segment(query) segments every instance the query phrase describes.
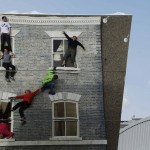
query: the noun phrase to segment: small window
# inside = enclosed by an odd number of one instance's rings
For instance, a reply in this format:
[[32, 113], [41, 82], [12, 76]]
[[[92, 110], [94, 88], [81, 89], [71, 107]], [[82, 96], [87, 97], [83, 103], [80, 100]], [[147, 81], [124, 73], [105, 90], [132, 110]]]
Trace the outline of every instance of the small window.
[[[52, 51], [53, 57], [52, 62], [52, 66], [61, 67], [61, 66], [63, 59], [64, 56], [66, 51], [68, 48], [68, 40], [65, 38], [53, 38], [52, 41]], [[70, 57], [68, 57], [66, 64], [65, 68], [66, 67], [74, 67], [74, 65], [71, 61]]]
[[[3, 119], [12, 119], [13, 117], [13, 112], [11, 111], [12, 105], [8, 100], [0, 100], [0, 123], [4, 122], [3, 121]], [[13, 125], [13, 124], [11, 121], [7, 124], [9, 124], [9, 130], [12, 131]]]
[[[11, 47], [13, 51], [14, 54], [14, 37], [10, 37], [11, 41]], [[2, 67], [2, 58], [0, 61], [0, 67]], [[6, 42], [5, 45], [6, 49], [8, 46]], [[12, 63], [14, 64], [14, 59], [12, 59]], [[1, 46], [1, 40], [0, 42], [0, 48]], [[0, 54], [1, 56], [2, 54], [3, 53]]]
[[65, 136], [79, 136], [78, 133], [79, 127], [78, 123], [79, 124], [78, 112], [77, 107], [78, 103], [74, 102], [57, 102], [53, 103], [53, 129], [54, 133], [53, 131], [53, 136], [62, 136], [60, 137]]
[[63, 57], [64, 57], [66, 49], [67, 51], [68, 41], [65, 39], [53, 39], [52, 42], [53, 42], [52, 46], [53, 44], [52, 50], [53, 48], [53, 63], [52, 61], [53, 66], [60, 67], [61, 67]]

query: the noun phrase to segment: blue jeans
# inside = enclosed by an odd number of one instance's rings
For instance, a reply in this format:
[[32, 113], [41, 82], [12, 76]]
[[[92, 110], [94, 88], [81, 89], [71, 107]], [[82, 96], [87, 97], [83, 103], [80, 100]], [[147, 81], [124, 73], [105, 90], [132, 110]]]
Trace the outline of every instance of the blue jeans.
[[50, 82], [46, 84], [45, 84], [43, 88], [42, 87], [42, 91], [43, 93], [46, 89], [50, 89], [49, 94], [55, 95], [55, 91], [53, 90], [55, 86], [55, 83], [54, 82]]

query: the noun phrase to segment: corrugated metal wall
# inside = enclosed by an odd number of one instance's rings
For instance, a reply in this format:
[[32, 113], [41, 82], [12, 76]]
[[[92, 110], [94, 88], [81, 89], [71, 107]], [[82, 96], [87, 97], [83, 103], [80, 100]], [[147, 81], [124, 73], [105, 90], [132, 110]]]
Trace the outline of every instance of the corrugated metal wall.
[[119, 140], [118, 150], [150, 150], [150, 117], [143, 119], [133, 124], [126, 127], [120, 131]]

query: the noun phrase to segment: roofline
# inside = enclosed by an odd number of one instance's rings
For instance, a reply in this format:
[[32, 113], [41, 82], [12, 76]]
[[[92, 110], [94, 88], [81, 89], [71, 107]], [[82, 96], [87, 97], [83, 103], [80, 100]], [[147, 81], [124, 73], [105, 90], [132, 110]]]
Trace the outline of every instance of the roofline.
[[115, 14], [17, 14], [13, 13], [15, 14], [10, 13], [10, 14], [5, 13], [1, 13], [0, 15], [7, 15], [22, 16], [33, 16], [37, 17], [50, 16], [64, 17], [68, 16], [66, 17], [92, 17], [107, 16], [132, 16], [132, 14], [117, 14], [119, 15]]
[[120, 133], [118, 134], [121, 134], [127, 130], [128, 130], [133, 127], [148, 121], [150, 121], [150, 116], [145, 118], [144, 118], [135, 122], [134, 122], [120, 130]]

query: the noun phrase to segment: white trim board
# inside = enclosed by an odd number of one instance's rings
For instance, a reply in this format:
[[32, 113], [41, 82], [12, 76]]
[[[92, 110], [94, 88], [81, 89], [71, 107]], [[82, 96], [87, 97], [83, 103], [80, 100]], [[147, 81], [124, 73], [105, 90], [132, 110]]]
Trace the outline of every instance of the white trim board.
[[6, 146], [6, 147], [11, 146], [32, 146], [36, 145], [34, 146], [50, 145], [105, 145], [107, 144], [107, 140], [90, 140], [74, 141], [68, 141], [70, 140], [66, 141], [57, 141], [51, 140], [53, 141], [22, 141], [6, 142], [0, 142], [0, 147], [3, 146], [1, 147]]
[[[99, 16], [84, 16], [86, 17], [82, 16], [78, 17], [68, 16], [70, 17], [63, 16], [59, 17], [53, 16], [48, 16], [40, 17], [42, 16], [37, 17], [29, 16], [23, 16], [9, 15], [8, 17], [10, 24], [21, 24], [38, 25], [99, 25], [101, 22], [101, 17]], [[0, 17], [2, 16], [1, 14]]]

